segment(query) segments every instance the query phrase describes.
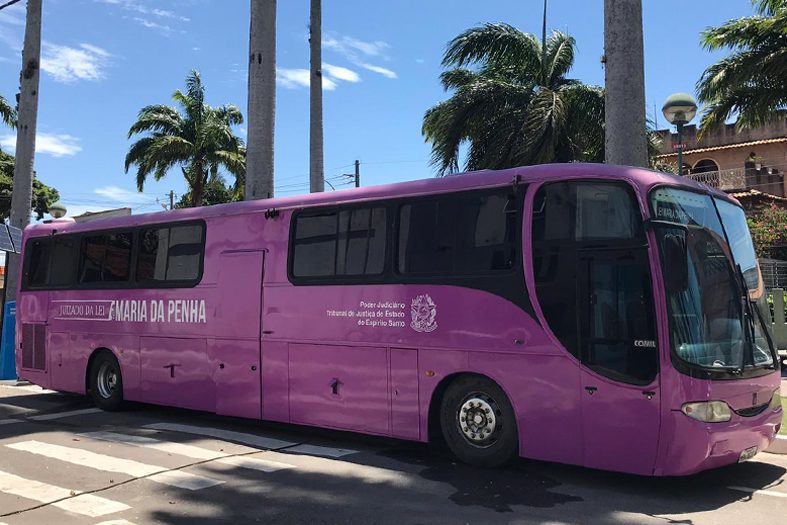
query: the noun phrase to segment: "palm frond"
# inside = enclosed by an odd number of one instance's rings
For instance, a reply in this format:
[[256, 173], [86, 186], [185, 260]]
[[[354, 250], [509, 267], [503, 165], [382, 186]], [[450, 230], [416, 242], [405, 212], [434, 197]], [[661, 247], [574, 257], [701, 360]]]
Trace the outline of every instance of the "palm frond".
[[554, 88], [556, 83], [560, 81], [568, 73], [574, 62], [575, 48], [575, 39], [567, 34], [558, 31], [554, 31], [547, 41], [546, 52], [547, 61], [545, 65], [546, 78], [546, 85]]
[[17, 113], [14, 107], [9, 104], [6, 99], [0, 96], [0, 120], [6, 125], [10, 127], [15, 129], [17, 124]]
[[444, 54], [442, 64], [446, 67], [462, 67], [475, 63], [516, 64], [521, 68], [535, 72], [541, 70], [541, 43], [533, 34], [524, 33], [510, 25], [505, 23], [490, 23], [469, 29], [450, 41]]

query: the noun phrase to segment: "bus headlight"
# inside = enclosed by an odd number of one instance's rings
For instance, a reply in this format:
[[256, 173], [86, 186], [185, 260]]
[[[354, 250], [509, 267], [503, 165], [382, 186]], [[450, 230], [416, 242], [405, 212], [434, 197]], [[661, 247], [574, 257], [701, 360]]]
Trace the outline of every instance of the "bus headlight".
[[695, 402], [682, 405], [681, 410], [684, 414], [698, 421], [713, 423], [724, 422], [731, 420], [731, 409], [724, 401], [709, 401], [707, 402]]
[[778, 389], [774, 391], [769, 407], [770, 409], [775, 410], [779, 409], [781, 406], [781, 399], [780, 390]]

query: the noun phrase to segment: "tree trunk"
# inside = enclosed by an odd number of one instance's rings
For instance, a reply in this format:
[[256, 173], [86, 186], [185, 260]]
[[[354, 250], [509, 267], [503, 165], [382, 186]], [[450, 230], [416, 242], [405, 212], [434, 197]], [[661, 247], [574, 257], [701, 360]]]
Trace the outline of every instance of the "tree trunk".
[[321, 0], [311, 0], [310, 41], [311, 72], [310, 77], [310, 192], [324, 192], [324, 182], [323, 123], [323, 98], [321, 60]]
[[248, 137], [246, 164], [245, 199], [250, 200], [273, 197], [274, 187], [274, 141], [276, 58], [276, 0], [251, 0], [248, 85], [248, 108], [247, 115]]
[[191, 188], [191, 203], [193, 207], [198, 207], [202, 205], [204, 191], [207, 180], [207, 174], [201, 163], [195, 163], [191, 166], [193, 182]]
[[605, 163], [644, 167], [648, 167], [645, 107], [642, 15], [641, 0], [604, 0], [605, 64]]
[[[29, 224], [31, 213], [32, 188], [34, 169], [35, 141], [37, 122], [40, 64], [42, 0], [28, 0], [24, 44], [22, 59], [23, 64], [20, 81], [20, 92], [14, 174], [10, 219], [10, 225], [23, 229]], [[9, 254], [7, 263], [6, 300], [15, 300], [19, 273], [19, 255]]]

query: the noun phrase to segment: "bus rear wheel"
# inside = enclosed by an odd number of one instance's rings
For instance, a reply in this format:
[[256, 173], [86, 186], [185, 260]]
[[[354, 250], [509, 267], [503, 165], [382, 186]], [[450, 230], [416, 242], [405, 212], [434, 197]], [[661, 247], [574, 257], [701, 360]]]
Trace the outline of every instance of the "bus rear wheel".
[[461, 376], [449, 384], [442, 399], [440, 417], [443, 436], [449, 448], [459, 460], [472, 465], [484, 467], [493, 467], [501, 465], [514, 457], [518, 449], [518, 436], [514, 411], [507, 397], [501, 388], [491, 380], [478, 376]]
[[91, 398], [96, 406], [107, 411], [115, 411], [120, 409], [123, 401], [123, 385], [121, 372], [119, 364], [116, 358], [110, 352], [102, 352], [96, 356], [91, 366], [89, 380]]

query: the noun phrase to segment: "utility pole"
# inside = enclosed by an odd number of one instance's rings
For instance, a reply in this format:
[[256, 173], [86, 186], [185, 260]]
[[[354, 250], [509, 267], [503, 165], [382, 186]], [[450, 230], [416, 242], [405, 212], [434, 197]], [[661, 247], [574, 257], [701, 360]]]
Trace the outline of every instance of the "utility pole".
[[174, 190], [171, 190], [169, 193], [169, 209], [170, 211], [174, 210]]
[[355, 186], [356, 188], [360, 187], [360, 164], [359, 160], [355, 160], [354, 167], [355, 165], [355, 174], [354, 172], [355, 178]]
[[604, 0], [605, 106], [605, 163], [644, 167], [648, 167], [645, 108], [642, 14], [642, 0]]
[[[28, 0], [21, 73], [14, 175], [10, 217], [10, 225], [23, 229], [29, 224], [31, 214], [32, 186], [34, 170], [35, 142], [37, 122], [40, 66], [42, 0]], [[19, 255], [9, 253], [7, 259], [5, 288], [7, 289], [6, 300], [15, 300], [19, 273]]]
[[310, 80], [310, 192], [323, 192], [325, 188], [323, 158], [324, 160], [323, 145], [323, 102], [321, 60], [321, 0], [311, 0], [310, 29], [309, 41], [310, 45], [310, 61], [311, 65]]
[[249, 52], [248, 93], [248, 108], [247, 112], [248, 134], [245, 188], [245, 201], [272, 197], [274, 190], [274, 139], [276, 84], [276, 0], [251, 0]]

